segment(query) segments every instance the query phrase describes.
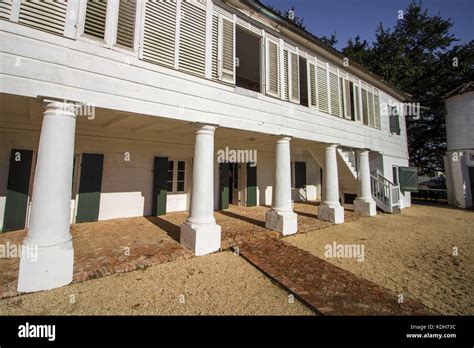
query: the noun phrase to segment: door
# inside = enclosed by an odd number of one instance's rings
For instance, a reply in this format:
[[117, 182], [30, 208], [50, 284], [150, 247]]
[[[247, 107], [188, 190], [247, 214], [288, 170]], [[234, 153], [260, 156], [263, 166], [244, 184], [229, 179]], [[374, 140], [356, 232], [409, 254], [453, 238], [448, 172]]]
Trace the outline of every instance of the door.
[[304, 162], [295, 162], [295, 188], [305, 188], [306, 184], [306, 163]]
[[223, 210], [229, 208], [229, 186], [230, 168], [229, 163], [220, 163], [219, 166], [219, 209]]
[[83, 153], [82, 158], [79, 189], [78, 196], [78, 203], [76, 217], [76, 223], [87, 222], [93, 222], [98, 221], [100, 204], [101, 186], [102, 182], [103, 162], [104, 154], [93, 154]]
[[7, 186], [6, 198], [2, 231], [4, 232], [16, 230], [24, 228], [27, 214], [29, 187], [32, 162], [33, 152], [29, 150], [12, 149], [11, 153]]
[[252, 167], [250, 163], [249, 162], [247, 165], [247, 207], [256, 206], [257, 204], [257, 169], [256, 165]]
[[471, 196], [471, 206], [474, 206], [474, 167], [469, 167], [470, 186]]
[[235, 205], [239, 205], [240, 201], [239, 193], [240, 187], [239, 183], [240, 177], [239, 169], [240, 165], [236, 163], [231, 163], [230, 165], [232, 189], [231, 198], [231, 204]]
[[[165, 215], [166, 213], [167, 202], [168, 180], [173, 181], [173, 169], [174, 161], [168, 161], [168, 157], [155, 157], [154, 160], [153, 182], [152, 215], [155, 216]], [[170, 174], [171, 178], [167, 179]]]

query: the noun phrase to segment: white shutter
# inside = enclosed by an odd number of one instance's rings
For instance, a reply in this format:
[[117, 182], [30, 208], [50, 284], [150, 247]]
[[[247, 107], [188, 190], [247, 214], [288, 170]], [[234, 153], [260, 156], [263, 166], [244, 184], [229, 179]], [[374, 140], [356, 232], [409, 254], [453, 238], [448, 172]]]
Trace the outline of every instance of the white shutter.
[[338, 87], [339, 89], [338, 78], [336, 74], [336, 73], [330, 71], [329, 76], [330, 93], [331, 105], [331, 114], [336, 116], [340, 116], [340, 112], [339, 93]]
[[218, 71], [218, 61], [219, 39], [219, 19], [218, 15], [214, 14], [213, 13], [212, 22], [212, 78], [216, 80], [219, 78]]
[[300, 99], [299, 86], [299, 58], [296, 52], [290, 52], [289, 59], [290, 59], [291, 73], [290, 78], [291, 76], [290, 87], [291, 85], [290, 92], [291, 90], [290, 99], [292, 102], [299, 103]]
[[[379, 98], [378, 94], [374, 94], [374, 108], [375, 120], [374, 127], [378, 129], [382, 128], [381, 127], [380, 120], [380, 107]], [[376, 93], [378, 93], [377, 91]]]
[[219, 36], [218, 63], [218, 76], [220, 80], [234, 84], [235, 84], [235, 65], [234, 67], [235, 59], [235, 26], [234, 22], [225, 18], [220, 15], [219, 18]]
[[184, 1], [181, 4], [180, 30], [179, 35], [179, 69], [189, 73], [195, 74], [201, 76], [205, 76], [206, 46], [206, 10], [195, 4], [190, 2]]
[[355, 118], [358, 122], [359, 121], [361, 120], [360, 107], [360, 90], [358, 86], [355, 82], [353, 85], [354, 101], [354, 110]]
[[346, 79], [343, 79], [344, 89], [343, 93], [344, 91], [345, 108], [344, 106], [345, 112], [344, 117], [350, 119], [352, 119], [352, 111], [353, 107], [351, 97], [351, 88], [352, 86], [350, 81]]
[[1, 0], [0, 3], [0, 18], [9, 20], [11, 12], [11, 8], [12, 4], [11, 1]]
[[116, 43], [123, 46], [134, 49], [135, 26], [136, 10], [136, 0], [128, 0], [126, 1], [119, 1], [119, 10], [117, 28], [117, 36]]
[[317, 68], [317, 76], [318, 96], [318, 100], [319, 110], [320, 110], [327, 113], [329, 112], [328, 105], [328, 90], [327, 85], [328, 87], [327, 75], [326, 68], [318, 65]]
[[309, 106], [312, 107], [317, 107], [317, 99], [316, 78], [316, 68], [315, 64], [309, 61], [308, 62], [307, 66], [308, 78], [308, 94]]
[[279, 61], [279, 44], [271, 40], [267, 39], [266, 42], [266, 93], [273, 96], [280, 97], [280, 79], [279, 68], [280, 70]]
[[177, 3], [175, 1], [171, 2], [155, 1], [147, 1], [146, 5], [144, 31], [143, 48], [143, 59], [149, 61], [170, 67], [174, 67], [175, 57], [176, 18]]
[[282, 95], [283, 99], [288, 101], [290, 98], [290, 82], [289, 84], [290, 79], [289, 58], [289, 53], [287, 49], [283, 49], [283, 74], [282, 78], [283, 82], [283, 88]]
[[22, 2], [20, 8], [19, 23], [34, 27], [38, 29], [54, 33], [59, 35], [63, 35], [67, 9], [67, 1], [29, 1], [27, 2]]
[[84, 25], [84, 34], [100, 39], [104, 39], [105, 33], [106, 18], [107, 6], [107, 1], [105, 0], [100, 1], [96, 0], [87, 1], [85, 22]]
[[372, 92], [368, 92], [368, 117], [369, 115], [368, 121], [368, 125], [372, 127], [374, 127], [375, 123], [374, 116], [374, 101], [373, 94]]

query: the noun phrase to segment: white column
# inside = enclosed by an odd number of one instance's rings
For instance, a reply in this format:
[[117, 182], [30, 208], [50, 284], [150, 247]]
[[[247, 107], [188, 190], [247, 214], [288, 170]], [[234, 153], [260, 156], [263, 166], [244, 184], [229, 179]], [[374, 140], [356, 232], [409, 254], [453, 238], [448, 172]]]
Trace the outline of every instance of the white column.
[[217, 225], [213, 214], [214, 202], [214, 138], [215, 126], [203, 126], [196, 132], [195, 151], [193, 166], [193, 177], [191, 203], [189, 216], [186, 222], [181, 227], [180, 243], [184, 246], [194, 251], [196, 255], [204, 255], [219, 250], [221, 243], [221, 227]]
[[324, 183], [324, 200], [318, 210], [318, 218], [322, 220], [329, 221], [338, 224], [344, 222], [344, 209], [339, 202], [339, 187], [337, 163], [337, 145], [333, 144], [325, 148], [325, 154]]
[[273, 205], [272, 210], [266, 213], [266, 228], [272, 229], [280, 232], [284, 235], [289, 235], [297, 232], [297, 214], [294, 213], [292, 209], [291, 198], [291, 173], [290, 150], [290, 137], [283, 137], [276, 142], [276, 155], [275, 178], [273, 193]]
[[362, 149], [357, 151], [358, 171], [359, 176], [358, 179], [358, 195], [354, 202], [354, 209], [355, 213], [364, 216], [376, 216], [376, 204], [372, 197], [371, 190], [370, 170], [369, 157], [369, 149]]
[[73, 105], [54, 101], [47, 101], [41, 131], [33, 187], [32, 201], [29, 226], [23, 245], [30, 253], [25, 253], [21, 259], [19, 271], [18, 292], [27, 292], [43, 290], [59, 287], [71, 283], [73, 274], [73, 260], [74, 254], [70, 229], [70, 204], [72, 184], [73, 161], [76, 118]]

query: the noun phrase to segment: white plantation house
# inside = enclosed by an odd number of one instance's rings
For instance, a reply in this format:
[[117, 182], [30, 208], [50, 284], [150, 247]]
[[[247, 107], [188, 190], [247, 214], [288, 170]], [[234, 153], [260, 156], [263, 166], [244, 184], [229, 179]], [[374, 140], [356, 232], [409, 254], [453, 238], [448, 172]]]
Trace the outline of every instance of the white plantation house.
[[[292, 211], [292, 201], [321, 201], [318, 218], [338, 223], [344, 222], [343, 204], [352, 202], [356, 213], [373, 217], [377, 205], [382, 211], [395, 212], [409, 206], [413, 177], [408, 161], [405, 120], [393, 105], [406, 101], [406, 95], [311, 35], [257, 2], [248, 0], [154, 1], [12, 1], [0, 2], [1, 67], [0, 154], [0, 222], [3, 232], [28, 228], [25, 245], [38, 245], [38, 261], [21, 258], [18, 291], [33, 291], [61, 286], [72, 281], [73, 249], [69, 224], [127, 217], [157, 215], [178, 211], [189, 211], [189, 218], [181, 228], [181, 243], [200, 256], [220, 249], [221, 230], [213, 215], [214, 210], [228, 208], [229, 204], [244, 206], [267, 205], [273, 207], [266, 217], [266, 226], [285, 235], [297, 232], [297, 214]], [[256, 161], [217, 161], [218, 150], [256, 151]]]

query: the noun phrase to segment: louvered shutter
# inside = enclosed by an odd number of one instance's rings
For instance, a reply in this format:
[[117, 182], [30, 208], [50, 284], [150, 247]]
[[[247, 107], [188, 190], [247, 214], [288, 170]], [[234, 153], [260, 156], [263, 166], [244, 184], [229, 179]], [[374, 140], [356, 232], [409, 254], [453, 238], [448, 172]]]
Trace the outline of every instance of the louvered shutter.
[[331, 71], [329, 75], [330, 89], [331, 111], [331, 114], [336, 116], [340, 116], [340, 112], [339, 108], [340, 106], [339, 99], [338, 82], [338, 78], [336, 74], [332, 72]]
[[372, 92], [368, 92], [368, 122], [369, 126], [374, 127], [374, 105], [373, 94]]
[[379, 129], [381, 128], [380, 119], [380, 110], [379, 97], [378, 95], [374, 95], [374, 106], [375, 122], [374, 124], [375, 128]]
[[219, 79], [223, 81], [235, 84], [235, 75], [234, 71], [235, 67], [234, 65], [235, 61], [235, 51], [234, 47], [235, 37], [235, 27], [234, 22], [220, 16], [219, 19], [219, 40], [218, 63], [218, 71]]
[[219, 19], [218, 15], [213, 15], [212, 20], [212, 78], [216, 80], [219, 78], [218, 71], [218, 60], [219, 38]]
[[136, 12], [136, 0], [128, 0], [126, 1], [119, 1], [119, 11], [117, 27], [117, 36], [116, 43], [123, 46], [134, 49], [135, 24]]
[[107, 0], [90, 0], [87, 1], [85, 22], [84, 25], [84, 34], [100, 39], [104, 39], [105, 33], [106, 18], [107, 6]]
[[308, 69], [307, 67], [308, 73], [308, 79], [309, 105], [312, 107], [317, 107], [316, 83], [316, 69], [315, 64], [308, 61]]
[[146, 1], [146, 6], [144, 30], [143, 49], [143, 59], [151, 62], [170, 67], [174, 67], [175, 55], [176, 14], [177, 5], [176, 2], [150, 1]]
[[266, 61], [267, 65], [266, 84], [266, 90], [267, 94], [279, 97], [280, 93], [279, 58], [279, 45], [275, 42], [271, 40], [267, 39], [266, 46]]
[[358, 122], [359, 121], [361, 120], [360, 109], [360, 91], [359, 87], [354, 84], [353, 88], [354, 90], [354, 108], [355, 118]]
[[0, 18], [9, 20], [11, 12], [11, 8], [12, 4], [11, 5], [11, 0], [9, 1], [2, 0], [1, 2], [0, 0]]
[[361, 90], [362, 96], [362, 108], [363, 124], [368, 125], [369, 123], [368, 108], [367, 95], [367, 91], [364, 89]]
[[29, 1], [27, 2], [22, 2], [20, 8], [19, 23], [34, 27], [38, 29], [50, 32], [59, 35], [63, 35], [67, 9], [67, 1]]
[[346, 104], [345, 106], [346, 100], [344, 90], [345, 89], [344, 82], [343, 78], [339, 78], [339, 98], [341, 114], [340, 116], [345, 117], [346, 109]]
[[317, 78], [318, 94], [318, 98], [319, 110], [320, 110], [327, 113], [329, 112], [328, 105], [328, 93], [327, 74], [326, 69], [318, 65], [317, 70]]
[[344, 84], [344, 90], [345, 108], [345, 112], [344, 116], [349, 119], [352, 119], [353, 114], [352, 116], [353, 104], [351, 98], [351, 94], [352, 84], [349, 80], [345, 79], [343, 80]]
[[290, 100], [294, 102], [299, 103], [300, 99], [299, 84], [299, 59], [298, 55], [294, 52], [290, 52], [290, 57], [289, 55], [291, 70], [291, 79], [290, 83], [291, 85], [291, 89]]
[[284, 49], [283, 52], [283, 77], [282, 75], [284, 89], [283, 90], [283, 99], [288, 101], [290, 98], [290, 82], [289, 84], [290, 79], [289, 58], [289, 54], [288, 50]]
[[206, 10], [190, 2], [184, 1], [181, 4], [181, 14], [179, 40], [179, 69], [189, 73], [195, 74], [201, 76], [205, 76], [206, 44]]

